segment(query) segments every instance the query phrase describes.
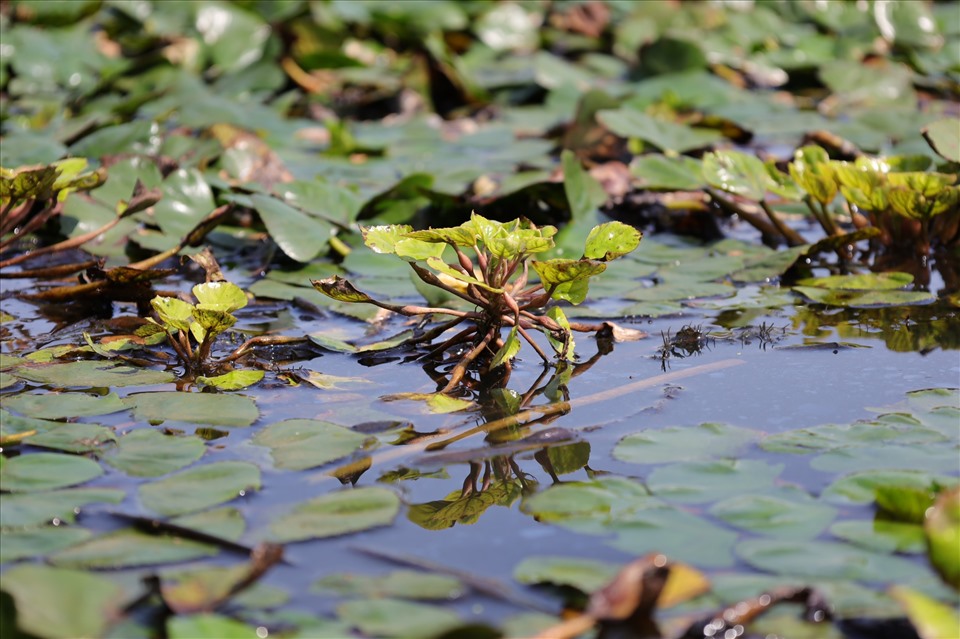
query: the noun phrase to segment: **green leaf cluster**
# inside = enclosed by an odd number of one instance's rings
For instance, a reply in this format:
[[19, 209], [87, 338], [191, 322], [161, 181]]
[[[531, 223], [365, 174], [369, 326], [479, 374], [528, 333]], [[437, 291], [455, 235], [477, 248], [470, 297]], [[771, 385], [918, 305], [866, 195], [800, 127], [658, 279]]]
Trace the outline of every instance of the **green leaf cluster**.
[[[464, 368], [480, 356], [487, 360], [490, 369], [509, 364], [519, 351], [521, 338], [530, 340], [527, 329], [543, 332], [558, 357], [573, 359], [572, 327], [560, 308], [555, 306], [545, 313], [540, 313], [553, 299], [578, 304], [586, 299], [590, 279], [606, 270], [608, 262], [634, 251], [643, 235], [633, 227], [614, 221], [598, 225], [589, 232], [580, 259], [559, 258], [539, 260], [533, 258], [554, 248], [557, 229], [552, 226], [538, 226], [523, 218], [504, 223], [486, 218], [474, 212], [467, 221], [456, 227], [415, 230], [409, 225], [397, 224], [366, 227], [361, 230], [365, 244], [377, 253], [395, 255], [408, 263], [423, 282], [467, 303], [477, 311], [462, 311], [414, 306], [400, 306], [377, 301], [338, 276], [311, 282], [318, 291], [340, 302], [372, 304], [407, 315], [449, 314], [457, 318], [453, 324], [469, 319], [474, 325], [462, 333], [463, 341], [472, 340], [474, 349], [462, 363]], [[502, 325], [512, 327], [505, 341], [499, 336]], [[448, 342], [443, 350], [455, 344]]]

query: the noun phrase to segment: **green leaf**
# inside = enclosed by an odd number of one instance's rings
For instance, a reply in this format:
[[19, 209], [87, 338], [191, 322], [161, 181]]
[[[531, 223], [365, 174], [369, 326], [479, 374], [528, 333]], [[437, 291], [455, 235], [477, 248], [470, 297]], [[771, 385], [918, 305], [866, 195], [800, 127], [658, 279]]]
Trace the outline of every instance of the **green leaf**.
[[930, 562], [944, 580], [955, 589], [960, 590], [960, 539], [960, 488], [955, 487], [940, 493], [932, 509], [928, 510], [924, 523], [924, 530], [926, 534]]
[[489, 285], [485, 282], [471, 275], [463, 273], [444, 262], [442, 259], [435, 257], [430, 257], [426, 259], [427, 266], [440, 273], [448, 276], [458, 281], [474, 285], [494, 293], [503, 293], [503, 288], [494, 287]]
[[213, 386], [221, 390], [229, 391], [240, 390], [259, 383], [263, 378], [265, 374], [263, 370], [237, 370], [213, 377], [199, 376], [195, 378], [196, 383]]
[[704, 154], [702, 166], [704, 178], [711, 186], [733, 194], [742, 196], [758, 202], [765, 199], [768, 192], [773, 191], [779, 187], [770, 176], [763, 162], [753, 155], [735, 151], [718, 151]]
[[960, 162], [960, 118], [952, 117], [938, 120], [928, 125], [922, 130], [923, 136], [932, 148], [941, 156], [953, 162]]
[[881, 519], [872, 520], [848, 520], [837, 522], [830, 527], [829, 532], [835, 537], [866, 549], [884, 553], [905, 553], [915, 554], [924, 552], [926, 548], [926, 542], [922, 526]]
[[547, 311], [546, 315], [565, 330], [562, 340], [556, 338], [552, 332], [544, 330], [544, 333], [549, 343], [558, 356], [569, 361], [575, 361], [575, 340], [568, 320], [562, 309], [558, 306], [553, 306]]
[[0, 466], [0, 490], [12, 492], [30, 492], [54, 489], [85, 483], [103, 474], [103, 470], [97, 462], [86, 458], [54, 453], [32, 453], [5, 460]]
[[181, 527], [206, 533], [233, 541], [239, 541], [246, 529], [246, 523], [242, 514], [238, 509], [231, 507], [223, 507], [215, 509], [208, 510], [194, 514], [175, 517], [169, 521]]
[[934, 483], [945, 486], [954, 486], [957, 482], [956, 478], [911, 470], [872, 470], [848, 474], [835, 480], [821, 494], [821, 498], [831, 501], [842, 503], [858, 503], [865, 504], [874, 502], [877, 488], [882, 486], [903, 487], [912, 487], [924, 490], [929, 489]]
[[471, 224], [468, 222], [460, 226], [449, 228], [429, 229], [417, 231], [410, 231], [404, 234], [403, 237], [430, 243], [444, 243], [462, 247], [472, 247], [476, 245], [478, 240]]
[[392, 401], [403, 400], [422, 401], [426, 403], [426, 408], [430, 413], [439, 414], [444, 414], [468, 410], [475, 407], [475, 403], [469, 400], [460, 398], [452, 397], [443, 393], [398, 393], [382, 396], [380, 399], [387, 402]]
[[642, 233], [633, 227], [616, 221], [612, 221], [594, 227], [590, 232], [587, 238], [584, 253], [584, 258], [593, 259], [605, 262], [618, 258], [631, 252], [638, 247], [642, 237]]
[[350, 601], [339, 605], [337, 611], [339, 618], [369, 636], [386, 637], [431, 637], [438, 636], [462, 623], [459, 616], [454, 612], [431, 605], [385, 598]]
[[844, 579], [862, 581], [895, 582], [915, 576], [919, 572], [915, 563], [905, 558], [880, 554], [854, 547], [847, 544], [821, 541], [797, 541], [758, 539], [749, 539], [739, 543], [736, 548], [737, 555], [750, 566], [770, 573], [817, 579]]
[[252, 399], [241, 395], [222, 395], [207, 393], [188, 393], [172, 391], [140, 393], [128, 396], [124, 401], [138, 418], [153, 423], [168, 421], [180, 421], [188, 423], [238, 427], [248, 426], [258, 419], [259, 414], [256, 405]]
[[920, 592], [904, 586], [896, 585], [889, 588], [889, 594], [900, 603], [912, 625], [921, 639], [943, 639], [955, 635], [960, 627], [960, 616], [954, 608], [950, 606], [935, 600]]
[[936, 493], [929, 488], [925, 489], [907, 486], [877, 486], [875, 495], [878, 508], [890, 518], [896, 521], [918, 524], [922, 524], [926, 513], [935, 501]]
[[370, 438], [346, 428], [325, 421], [305, 419], [289, 419], [269, 425], [257, 432], [252, 439], [252, 443], [270, 448], [275, 467], [293, 470], [303, 470], [316, 467], [352, 454], [362, 449], [370, 442]]
[[362, 236], [365, 244], [377, 253], [388, 254], [396, 254], [396, 243], [407, 238], [407, 234], [413, 230], [412, 226], [404, 224], [396, 224], [392, 225], [385, 225], [361, 227]]
[[195, 29], [203, 35], [202, 42], [209, 51], [213, 63], [221, 72], [232, 73], [248, 68], [262, 57], [266, 43], [271, 33], [271, 27], [261, 20], [258, 15], [231, 4], [203, 3], [197, 7]]
[[282, 543], [337, 536], [390, 524], [399, 512], [400, 500], [392, 490], [378, 487], [365, 487], [324, 495], [299, 504], [290, 512], [278, 518], [270, 527], [270, 539]]
[[36, 492], [3, 495], [3, 506], [0, 510], [0, 528], [4, 529], [34, 527], [56, 520], [63, 523], [72, 523], [82, 508], [91, 503], [120, 503], [125, 497], [124, 490], [105, 488], [77, 488], [36, 493]]
[[19, 531], [3, 530], [3, 542], [0, 546], [0, 564], [31, 558], [43, 557], [51, 553], [81, 542], [89, 538], [92, 533], [84, 528], [61, 526], [47, 526], [40, 528], [35, 528]]
[[797, 282], [800, 286], [824, 288], [830, 290], [848, 290], [869, 291], [890, 290], [901, 289], [911, 284], [914, 279], [912, 274], [900, 272], [885, 272], [883, 273], [869, 273], [853, 275], [837, 275], [802, 279]]
[[71, 387], [124, 387], [129, 386], [163, 384], [175, 381], [176, 376], [166, 371], [158, 371], [100, 361], [76, 361], [42, 364], [25, 364], [14, 368], [12, 372], [18, 377], [35, 382], [64, 388]]
[[573, 288], [569, 284], [582, 282], [586, 283], [589, 278], [606, 270], [606, 264], [600, 261], [584, 259], [580, 260], [562, 259], [554, 259], [543, 261], [532, 261], [531, 266], [538, 274], [545, 288], [556, 287], [553, 297], [559, 299], [564, 299], [575, 304], [582, 302], [586, 297], [587, 287]]
[[258, 212], [273, 240], [287, 256], [296, 261], [305, 263], [310, 261], [326, 250], [333, 228], [330, 223], [308, 215], [275, 198], [257, 193], [249, 196], [254, 209]]
[[196, 321], [191, 327], [191, 331], [197, 341], [202, 342], [206, 339], [212, 339], [221, 334], [233, 326], [237, 321], [235, 317], [229, 313], [218, 310], [195, 308], [193, 311], [193, 316]]
[[496, 480], [482, 491], [474, 492], [465, 495], [459, 490], [450, 493], [443, 499], [412, 505], [408, 512], [408, 519], [427, 530], [444, 530], [457, 524], [468, 525], [476, 523], [482, 514], [494, 505], [509, 506], [520, 496], [522, 486], [515, 480]]
[[427, 573], [409, 570], [397, 570], [386, 574], [377, 576], [346, 573], [334, 573], [314, 582], [311, 590], [318, 592], [332, 592], [342, 596], [375, 597], [392, 597], [404, 599], [449, 601], [462, 597], [467, 591], [466, 587], [456, 578], [444, 575]]
[[634, 157], [630, 164], [631, 175], [639, 180], [644, 188], [654, 190], [699, 190], [705, 185], [700, 161], [686, 156], [670, 157], [660, 154], [651, 153]]
[[52, 565], [69, 568], [125, 568], [179, 562], [217, 555], [218, 547], [177, 537], [147, 534], [128, 529], [107, 533], [82, 542], [67, 549], [59, 551], [48, 558]]
[[[168, 175], [157, 192], [158, 196], [162, 191], [162, 196], [153, 206], [153, 216], [163, 233], [172, 241], [177, 241], [188, 234], [215, 209], [215, 205], [212, 190], [201, 172], [194, 168], [178, 168]], [[134, 208], [136, 208], [136, 198], [133, 198]], [[129, 213], [129, 208], [124, 213]]]
[[796, 150], [793, 161], [789, 166], [789, 172], [792, 178], [815, 200], [825, 205], [830, 204], [836, 197], [838, 189], [833, 167], [830, 163], [828, 153], [820, 146], [805, 146]]
[[167, 297], [156, 297], [151, 300], [151, 305], [166, 328], [172, 331], [178, 330], [183, 331], [189, 331], [193, 316], [194, 306], [177, 298]]
[[[35, 435], [23, 439], [28, 445], [74, 453], [81, 453], [98, 451], [103, 448], [107, 443], [116, 441], [116, 436], [112, 430], [101, 425], [76, 422], [45, 422], [47, 425]], [[9, 415], [13, 419], [22, 419]], [[44, 423], [44, 419], [35, 421]], [[0, 415], [4, 416], [5, 410]]]
[[517, 326], [514, 326], [510, 331], [507, 338], [500, 349], [496, 353], [490, 363], [490, 370], [494, 369], [513, 359], [519, 351], [521, 346], [517, 333]]
[[815, 303], [841, 307], [858, 308], [875, 308], [891, 306], [906, 306], [931, 303], [936, 301], [936, 296], [928, 292], [895, 290], [891, 291], [856, 291], [832, 290], [810, 287], [796, 286], [792, 289]]
[[596, 118], [614, 133], [626, 138], [636, 138], [652, 144], [663, 151], [681, 153], [711, 146], [724, 138], [723, 134], [713, 129], [695, 128], [667, 120], [653, 117], [635, 108], [624, 106], [619, 109], [599, 111]]
[[227, 502], [252, 490], [259, 490], [261, 484], [259, 467], [246, 462], [232, 461], [222, 461], [195, 467], [147, 484], [142, 484], [139, 488], [139, 496], [145, 507], [164, 515], [175, 515], [189, 513]]
[[744, 429], [720, 423], [705, 423], [695, 427], [670, 427], [644, 430], [634, 434], [628, 435], [618, 442], [613, 451], [614, 458], [626, 462], [642, 464], [655, 464], [682, 461], [691, 461], [732, 456], [758, 437], [755, 430]]
[[[126, 598], [123, 587], [109, 579], [87, 572], [56, 568], [35, 564], [28, 564], [14, 567], [3, 573], [3, 591], [9, 594], [16, 604], [17, 616], [17, 628], [30, 635], [52, 639], [68, 639], [76, 637], [103, 637], [112, 620], [120, 618]], [[55, 601], [57, 605], [46, 605]]]
[[146, 429], [139, 429], [124, 435], [120, 440], [116, 451], [103, 456], [103, 461], [112, 466], [121, 470], [129, 475], [141, 477], [156, 477], [172, 472], [190, 464], [202, 457], [206, 448], [202, 439], [194, 436], [186, 436], [166, 435], [157, 431]]
[[710, 514], [725, 521], [732, 526], [765, 535], [788, 539], [813, 539], [829, 526], [836, 514], [836, 509], [814, 500], [801, 491], [783, 492], [791, 498], [785, 499], [777, 495], [743, 495], [729, 498], [718, 503], [710, 508]]
[[215, 613], [201, 613], [192, 615], [178, 615], [169, 617], [166, 624], [166, 634], [169, 639], [255, 639], [259, 637], [257, 629], [234, 619]]
[[521, 584], [533, 585], [546, 583], [574, 587], [587, 594], [593, 593], [612, 581], [621, 568], [617, 565], [607, 562], [572, 557], [550, 556], [535, 556], [526, 558], [514, 568], [513, 578]]
[[580, 161], [572, 151], [564, 150], [561, 155], [561, 163], [564, 174], [564, 189], [568, 202], [572, 219], [577, 220], [583, 219], [592, 213], [607, 200], [607, 195], [601, 184], [582, 168]]
[[230, 313], [246, 306], [248, 302], [247, 296], [241, 288], [229, 282], [223, 281], [219, 282], [210, 282], [198, 284], [193, 287], [192, 292], [198, 301], [197, 308], [221, 311]]
[[683, 462], [659, 467], [648, 476], [647, 486], [654, 495], [664, 499], [685, 503], [705, 503], [751, 491], [764, 491], [769, 489], [784, 468], [784, 464], [770, 464], [756, 460], [745, 459], [696, 462]]
[[121, 411], [127, 408], [123, 400], [114, 392], [103, 396], [74, 392], [64, 393], [28, 394], [20, 394], [5, 399], [4, 407], [24, 415], [44, 419], [55, 419], [105, 415]]

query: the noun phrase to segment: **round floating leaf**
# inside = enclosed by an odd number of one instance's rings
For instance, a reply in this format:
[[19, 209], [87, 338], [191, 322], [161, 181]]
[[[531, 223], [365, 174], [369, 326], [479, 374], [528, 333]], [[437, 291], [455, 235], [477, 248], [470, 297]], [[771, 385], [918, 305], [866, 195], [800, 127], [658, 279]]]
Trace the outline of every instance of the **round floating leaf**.
[[39, 493], [9, 494], [3, 496], [0, 511], [0, 527], [5, 529], [37, 526], [57, 519], [66, 523], [72, 523], [80, 509], [87, 504], [100, 502], [119, 503], [125, 498], [125, 491], [117, 489], [80, 488]]
[[325, 295], [337, 301], [349, 303], [367, 303], [371, 302], [371, 297], [355, 288], [350, 282], [343, 278], [337, 275], [320, 280], [311, 280], [313, 287]]
[[931, 293], [923, 291], [905, 291], [901, 290], [881, 291], [857, 291], [831, 290], [812, 287], [796, 286], [792, 289], [815, 303], [833, 306], [856, 308], [876, 308], [890, 306], [905, 306], [931, 303], [936, 301], [936, 297]]
[[78, 361], [74, 362], [39, 364], [28, 364], [16, 367], [13, 372], [17, 377], [39, 383], [60, 387], [122, 387], [140, 385], [150, 385], [174, 382], [177, 376], [168, 372], [138, 368], [101, 361]]
[[819, 535], [834, 519], [837, 511], [833, 508], [809, 498], [801, 499], [786, 499], [772, 495], [742, 495], [721, 501], [710, 509], [711, 514], [735, 527], [771, 536], [792, 539], [811, 539]]
[[41, 528], [34, 528], [18, 531], [3, 530], [3, 542], [0, 546], [0, 564], [27, 558], [40, 557], [83, 541], [91, 536], [91, 532], [85, 528], [62, 526], [50, 526]]
[[200, 438], [193, 436], [184, 436], [166, 435], [157, 431], [141, 429], [130, 432], [121, 438], [116, 451], [103, 457], [103, 461], [133, 476], [152, 477], [163, 475], [182, 468], [199, 459], [205, 451], [205, 444]]
[[49, 422], [47, 429], [35, 435], [25, 438], [24, 442], [34, 446], [59, 450], [71, 453], [82, 453], [100, 450], [106, 443], [116, 441], [116, 436], [111, 429], [95, 424], [82, 423], [78, 422], [74, 423]]
[[830, 527], [830, 533], [835, 537], [861, 547], [883, 553], [922, 553], [926, 546], [923, 529], [920, 525], [878, 519], [873, 520], [850, 520], [839, 522]]
[[914, 279], [912, 274], [899, 272], [887, 272], [883, 273], [872, 273], [852, 275], [836, 275], [814, 278], [808, 278], [797, 281], [799, 285], [835, 290], [848, 290], [871, 291], [902, 289], [912, 283]]
[[0, 467], [0, 490], [14, 492], [33, 492], [65, 487], [83, 483], [101, 475], [103, 471], [98, 463], [86, 458], [54, 453], [33, 453], [19, 456], [5, 461]]
[[605, 262], [621, 257], [629, 253], [638, 247], [642, 237], [642, 233], [633, 227], [616, 221], [611, 221], [592, 228], [585, 243], [584, 257]]
[[249, 197], [253, 206], [260, 215], [271, 237], [286, 255], [297, 262], [307, 263], [325, 250], [333, 228], [330, 223], [308, 215], [272, 197], [256, 193]]
[[261, 381], [265, 374], [263, 370], [237, 370], [213, 377], [198, 376], [195, 381], [200, 384], [210, 385], [225, 391], [239, 390], [253, 385]]
[[231, 507], [225, 507], [173, 518], [171, 522], [181, 527], [198, 531], [237, 542], [242, 536], [246, 528], [246, 523], [242, 514], [238, 509]]
[[172, 616], [168, 619], [166, 627], [166, 634], [169, 639], [255, 639], [259, 637], [257, 629], [234, 619], [214, 613], [204, 613], [193, 615], [180, 615]]
[[575, 587], [587, 594], [595, 592], [611, 581], [619, 571], [620, 567], [612, 563], [580, 558], [552, 556], [536, 556], [526, 558], [514, 568], [513, 578], [522, 584], [535, 584], [548, 583]]
[[920, 471], [904, 470], [879, 470], [854, 473], [837, 479], [821, 493], [821, 497], [830, 501], [852, 503], [872, 503], [875, 499], [877, 489], [882, 486], [901, 487], [910, 487], [922, 490], [928, 490], [935, 483], [944, 486], [953, 486], [957, 484], [957, 478], [948, 476], [932, 474]]
[[137, 418], [154, 423], [166, 421], [178, 421], [214, 425], [239, 427], [248, 426], [258, 419], [259, 414], [254, 401], [250, 398], [239, 395], [223, 395], [208, 393], [189, 393], [171, 391], [167, 392], [141, 393], [128, 396], [124, 401], [134, 412]]
[[270, 536], [274, 541], [287, 542], [336, 536], [390, 524], [399, 511], [400, 501], [396, 494], [389, 489], [377, 487], [366, 487], [321, 496], [298, 505], [293, 511], [275, 521], [270, 528]]
[[236, 461], [224, 461], [200, 466], [186, 470], [158, 481], [140, 486], [139, 491], [141, 500], [147, 508], [164, 515], [172, 515], [188, 513], [226, 502], [243, 495], [250, 490], [258, 490], [260, 486], [260, 471], [258, 467], [249, 463]]
[[338, 573], [324, 577], [313, 584], [312, 590], [320, 592], [334, 592], [341, 596], [380, 597], [392, 597], [406, 599], [429, 600], [453, 600], [465, 595], [466, 588], [458, 579], [449, 576], [406, 570], [398, 570], [382, 575], [376, 576], [345, 573]]
[[725, 497], [747, 493], [768, 491], [784, 468], [783, 464], [771, 464], [755, 460], [721, 460], [709, 462], [685, 462], [657, 468], [648, 477], [647, 486], [654, 495], [661, 498], [686, 503], [703, 503], [712, 502]]
[[435, 606], [392, 599], [367, 599], [343, 603], [336, 608], [339, 618], [367, 635], [382, 637], [431, 637], [436, 636], [461, 624], [461, 620], [456, 613]]
[[658, 190], [694, 190], [702, 188], [705, 183], [703, 178], [701, 165], [698, 160], [684, 156], [674, 158], [659, 154], [645, 154], [634, 157], [630, 164], [631, 174], [638, 179], [644, 188]]
[[686, 511], [661, 505], [639, 510], [615, 519], [604, 529], [596, 531], [603, 535], [612, 531], [616, 533], [615, 539], [608, 543], [618, 549], [637, 555], [652, 553], [662, 553], [672, 560], [679, 560], [703, 567], [729, 567], [733, 565], [732, 549], [738, 537], [737, 533], [723, 528]]
[[31, 635], [52, 639], [83, 637], [99, 637], [104, 635], [111, 620], [120, 618], [125, 601], [123, 588], [118, 584], [106, 578], [86, 572], [30, 564], [11, 568], [3, 574], [3, 591], [9, 594], [16, 604], [18, 629]]
[[23, 394], [5, 398], [4, 404], [5, 408], [32, 417], [44, 419], [55, 419], [103, 415], [126, 410], [127, 406], [116, 393], [111, 393], [105, 396], [90, 395], [83, 393], [72, 392], [68, 393]]
[[601, 184], [584, 169], [579, 159], [573, 151], [566, 149], [561, 154], [561, 163], [564, 175], [564, 190], [572, 220], [584, 220], [607, 200], [607, 195]]
[[863, 470], [886, 469], [922, 469], [935, 472], [947, 472], [956, 471], [958, 457], [960, 450], [956, 444], [914, 444], [910, 446], [880, 445], [838, 449], [821, 454], [811, 461], [811, 468], [828, 472], [849, 472]]
[[903, 558], [879, 554], [841, 543], [818, 541], [795, 541], [756, 539], [749, 539], [739, 543], [736, 548], [737, 555], [748, 564], [759, 570], [779, 574], [818, 579], [848, 579], [862, 581], [894, 582], [907, 580], [922, 574], [922, 570], [915, 563]]
[[705, 423], [695, 427], [670, 427], [658, 429], [648, 429], [625, 437], [618, 442], [613, 451], [613, 456], [622, 461], [643, 464], [651, 464], [698, 460], [714, 457], [723, 457], [732, 455], [757, 438], [757, 432], [719, 423]]
[[735, 151], [720, 151], [704, 154], [702, 168], [704, 177], [710, 185], [725, 191], [757, 201], [765, 200], [767, 192], [777, 189], [777, 185], [770, 176], [763, 162], [753, 155]]
[[127, 529], [104, 534], [56, 553], [47, 559], [54, 565], [71, 568], [123, 568], [179, 562], [216, 555], [218, 551], [216, 546], [200, 543], [182, 538], [147, 534]]
[[960, 118], [953, 117], [938, 120], [926, 126], [923, 130], [923, 136], [934, 150], [943, 157], [953, 162], [960, 162]]
[[723, 138], [723, 134], [714, 129], [695, 128], [648, 115], [635, 108], [624, 107], [614, 110], [599, 111], [596, 118], [605, 126], [618, 135], [629, 138], [638, 138], [650, 143], [662, 150], [680, 153], [709, 146]]
[[253, 443], [270, 448], [275, 467], [294, 470], [302, 470], [319, 466], [351, 454], [361, 449], [370, 441], [368, 437], [343, 427], [324, 421], [304, 419], [290, 419], [270, 425], [258, 431], [252, 439]]
[[578, 528], [584, 527], [604, 531], [603, 524], [625, 517], [628, 513], [660, 502], [651, 497], [643, 485], [630, 479], [618, 477], [605, 477], [591, 482], [573, 482], [554, 485], [523, 500], [522, 510], [534, 516], [540, 521], [574, 525]]

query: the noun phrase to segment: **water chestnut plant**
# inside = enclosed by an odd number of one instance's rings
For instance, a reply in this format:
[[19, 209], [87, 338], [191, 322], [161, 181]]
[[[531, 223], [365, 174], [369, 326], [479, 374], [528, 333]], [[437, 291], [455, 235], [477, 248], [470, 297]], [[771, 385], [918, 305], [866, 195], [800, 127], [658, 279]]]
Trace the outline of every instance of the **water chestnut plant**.
[[215, 366], [210, 360], [211, 350], [217, 337], [232, 327], [236, 322], [236, 317], [231, 313], [247, 305], [247, 297], [241, 288], [228, 281], [200, 283], [191, 289], [198, 303], [192, 304], [177, 298], [158, 296], [150, 301], [158, 319], [148, 318], [149, 324], [138, 330], [138, 334], [142, 336], [163, 332], [189, 374], [204, 374]]
[[[638, 336], [609, 323], [585, 324], [569, 321], [559, 306], [548, 306], [553, 301], [584, 302], [591, 278], [605, 271], [607, 263], [636, 249], [643, 235], [631, 226], [618, 222], [603, 223], [590, 230], [581, 259], [533, 259], [554, 247], [555, 226], [539, 227], [522, 218], [504, 224], [473, 213], [471, 219], [459, 226], [415, 231], [410, 225], [373, 226], [361, 229], [365, 244], [378, 253], [391, 254], [407, 262], [421, 281], [467, 303], [465, 309], [393, 304], [373, 299], [339, 276], [311, 282], [317, 290], [338, 301], [370, 304], [408, 316], [444, 316], [451, 318], [417, 337], [413, 342], [428, 342], [459, 326], [459, 330], [432, 347], [426, 357], [434, 357], [456, 348], [464, 349], [441, 392], [449, 392], [459, 385], [470, 366], [479, 365], [482, 372], [509, 366], [524, 340], [547, 362], [551, 360], [530, 334], [541, 331], [559, 359], [572, 360], [574, 356], [573, 331], [588, 332], [613, 331], [618, 339]], [[507, 337], [502, 337], [501, 328], [510, 328]]]

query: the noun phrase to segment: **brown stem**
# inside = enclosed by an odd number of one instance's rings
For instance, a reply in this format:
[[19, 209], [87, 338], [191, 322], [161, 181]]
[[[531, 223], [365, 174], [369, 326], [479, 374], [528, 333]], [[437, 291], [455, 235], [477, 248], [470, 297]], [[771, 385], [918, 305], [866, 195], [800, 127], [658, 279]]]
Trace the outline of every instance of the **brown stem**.
[[283, 345], [309, 342], [309, 338], [305, 337], [279, 336], [257, 336], [247, 340], [231, 353], [230, 355], [218, 360], [218, 364], [230, 362], [240, 358], [253, 348], [259, 346]]
[[547, 356], [539, 346], [532, 338], [526, 330], [522, 327], [518, 325], [518, 332], [533, 348], [542, 359], [545, 363], [549, 364], [550, 360]]
[[450, 378], [447, 384], [440, 392], [447, 393], [455, 389], [463, 379], [469, 366], [487, 347], [493, 339], [495, 334], [495, 330], [490, 330], [478, 344], [466, 354], [463, 357], [451, 371]]
[[786, 225], [774, 212], [769, 206], [765, 200], [760, 200], [758, 203], [772, 223], [786, 240], [789, 246], [800, 246], [807, 243], [798, 233]]
[[431, 272], [411, 262], [410, 265], [421, 280], [430, 285], [441, 289], [474, 305], [483, 305], [484, 303], [468, 294], [446, 284], [438, 278]]
[[108, 231], [118, 224], [121, 218], [119, 216], [114, 218], [99, 228], [84, 234], [44, 247], [39, 248], [13, 257], [0, 262], [0, 268], [11, 266], [25, 261], [34, 257], [47, 254], [79, 247], [85, 243]]
[[780, 235], [776, 227], [771, 224], [763, 217], [753, 212], [746, 210], [733, 201], [725, 197], [718, 192], [707, 188], [707, 192], [715, 203], [729, 215], [736, 215], [761, 232], [766, 240], [775, 242]]
[[449, 339], [445, 341], [417, 359], [420, 360], [428, 360], [452, 347], [460, 343], [467, 342], [466, 338], [477, 330], [475, 326], [471, 326], [465, 329], [464, 329]]

